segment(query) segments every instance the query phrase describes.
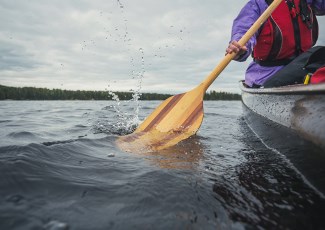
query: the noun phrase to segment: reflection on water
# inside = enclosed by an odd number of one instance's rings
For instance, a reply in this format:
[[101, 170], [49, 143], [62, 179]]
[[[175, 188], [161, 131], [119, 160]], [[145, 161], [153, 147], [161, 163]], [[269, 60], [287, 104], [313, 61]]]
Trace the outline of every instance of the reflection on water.
[[195, 169], [198, 165], [202, 157], [204, 152], [204, 148], [200, 142], [200, 138], [195, 135], [183, 141], [178, 144], [167, 149], [162, 150], [154, 152], [145, 153], [146, 159], [150, 161], [153, 164], [161, 168], [174, 169]]
[[299, 174], [297, 175], [296, 170], [288, 165], [288, 161], [283, 159], [284, 156], [271, 150], [266, 148], [252, 132], [251, 133], [246, 124], [242, 123], [242, 133], [246, 136], [242, 140], [245, 144], [246, 148], [240, 152], [247, 160], [236, 166], [233, 174], [226, 174], [216, 180], [213, 186], [216, 199], [221, 202], [229, 214], [231, 219], [237, 221], [247, 224], [246, 226], [269, 229], [321, 229], [325, 226], [323, 219], [318, 213], [325, 213], [325, 200], [320, 197], [308, 184], [304, 183]]

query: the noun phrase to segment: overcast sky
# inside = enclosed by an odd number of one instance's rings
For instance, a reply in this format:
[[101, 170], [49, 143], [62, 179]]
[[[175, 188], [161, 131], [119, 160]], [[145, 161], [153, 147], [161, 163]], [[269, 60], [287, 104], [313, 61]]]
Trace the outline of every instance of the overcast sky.
[[[174, 93], [185, 92], [196, 86], [207, 76], [223, 57], [225, 50], [230, 38], [232, 21], [246, 1], [236, 0], [119, 0], [54, 0], [50, 1], [38, 0], [0, 0], [0, 84], [11, 86], [28, 86], [66, 89], [128, 91], [141, 88], [141, 92], [161, 92]], [[208, 89], [212, 90], [234, 92], [239, 92], [238, 81], [243, 78], [245, 70], [249, 62], [244, 63], [232, 62]], [[319, 44], [325, 45], [325, 31], [321, 28]], [[319, 17], [320, 26], [324, 28], [325, 22], [324, 18]]]

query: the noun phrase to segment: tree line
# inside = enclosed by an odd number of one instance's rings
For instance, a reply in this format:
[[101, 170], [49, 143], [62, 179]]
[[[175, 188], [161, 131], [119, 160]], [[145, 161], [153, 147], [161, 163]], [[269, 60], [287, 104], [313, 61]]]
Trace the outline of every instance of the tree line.
[[[130, 92], [119, 92], [97, 91], [73, 90], [49, 89], [45, 88], [27, 87], [12, 87], [0, 85], [0, 100], [113, 100], [113, 96], [115, 95], [121, 100], [130, 100], [134, 97], [134, 93]], [[241, 96], [238, 94], [223, 92], [210, 91], [204, 95], [204, 100], [240, 100]], [[139, 100], [164, 100], [173, 95], [170, 94], [151, 93], [140, 93], [139, 96]]]

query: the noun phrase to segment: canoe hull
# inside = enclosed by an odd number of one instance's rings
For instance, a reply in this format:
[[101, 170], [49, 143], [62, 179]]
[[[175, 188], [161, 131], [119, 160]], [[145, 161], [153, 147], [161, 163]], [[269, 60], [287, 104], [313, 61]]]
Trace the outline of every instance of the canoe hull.
[[245, 120], [248, 125], [252, 130], [268, 148], [276, 151], [286, 156], [286, 157], [297, 171], [305, 178], [307, 183], [321, 193], [322, 197], [325, 197], [325, 145], [324, 147], [325, 139], [325, 84], [322, 89], [317, 85], [317, 91], [311, 87], [304, 88], [298, 87], [292, 87], [277, 89], [247, 89], [241, 82], [243, 108]]
[[284, 87], [272, 89], [248, 89], [241, 82], [242, 98], [243, 104], [251, 111], [269, 120], [293, 130], [303, 138], [312, 142], [325, 150], [325, 86], [324, 84], [313, 87], [312, 85], [307, 87], [302, 85], [296, 86]]

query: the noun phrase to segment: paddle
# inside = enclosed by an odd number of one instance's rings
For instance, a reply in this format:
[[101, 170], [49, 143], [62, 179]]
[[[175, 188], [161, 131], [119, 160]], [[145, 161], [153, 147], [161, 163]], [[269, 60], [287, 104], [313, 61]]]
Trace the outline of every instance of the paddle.
[[[128, 135], [119, 137], [116, 142], [119, 148], [128, 152], [138, 152], [136, 153], [149, 152], [159, 150], [172, 146], [196, 133], [202, 123], [203, 117], [203, 98], [205, 93], [208, 88], [235, 56], [237, 54], [233, 53], [231, 54], [227, 54], [200, 85], [188, 92], [170, 97], [163, 102], [153, 111], [133, 133]], [[251, 37], [255, 34], [260, 27], [277, 7], [281, 2], [283, 0], [274, 0], [273, 2], [257, 20], [238, 42], [242, 46], [246, 44]]]

